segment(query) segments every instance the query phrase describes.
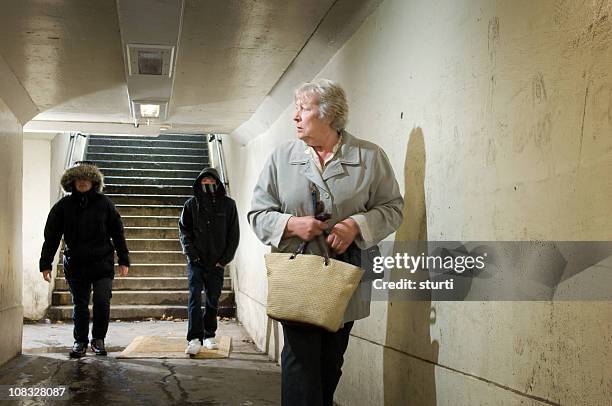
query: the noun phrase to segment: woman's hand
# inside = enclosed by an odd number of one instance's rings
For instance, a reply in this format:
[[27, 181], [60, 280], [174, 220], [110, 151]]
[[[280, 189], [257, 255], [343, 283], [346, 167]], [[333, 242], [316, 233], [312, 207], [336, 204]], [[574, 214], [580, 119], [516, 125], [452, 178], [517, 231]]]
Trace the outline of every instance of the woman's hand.
[[353, 242], [355, 238], [360, 234], [360, 230], [358, 225], [353, 218], [349, 218], [337, 223], [332, 229], [327, 239], [327, 242], [334, 251], [338, 254], [343, 254]]
[[298, 217], [294, 216], [289, 218], [285, 229], [284, 238], [293, 237], [298, 237], [304, 241], [310, 241], [323, 233], [323, 231], [329, 226], [324, 222], [320, 221], [311, 216]]
[[44, 270], [42, 273], [44, 280], [50, 283], [51, 279], [51, 270]]

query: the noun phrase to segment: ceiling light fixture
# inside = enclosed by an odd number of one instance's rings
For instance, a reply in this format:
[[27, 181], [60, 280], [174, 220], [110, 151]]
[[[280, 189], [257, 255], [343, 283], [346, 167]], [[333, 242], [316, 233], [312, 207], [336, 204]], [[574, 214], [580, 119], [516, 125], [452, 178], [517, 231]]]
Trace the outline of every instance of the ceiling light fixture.
[[160, 105], [158, 104], [142, 104], [138, 107], [140, 107], [140, 116], [144, 118], [159, 118], [160, 112]]
[[163, 121], [166, 120], [167, 114], [168, 101], [149, 101], [151, 100], [144, 101], [132, 100], [132, 111], [135, 119], [155, 119]]

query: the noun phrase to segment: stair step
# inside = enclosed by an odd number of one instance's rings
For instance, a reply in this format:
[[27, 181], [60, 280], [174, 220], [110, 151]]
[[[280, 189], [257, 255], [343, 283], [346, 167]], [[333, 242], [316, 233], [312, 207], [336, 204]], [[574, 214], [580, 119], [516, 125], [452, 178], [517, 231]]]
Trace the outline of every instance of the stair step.
[[182, 141], [198, 141], [203, 142], [207, 140], [208, 136], [204, 134], [176, 134], [164, 133], [159, 135], [155, 137], [151, 137], [151, 139], [159, 140]]
[[[132, 291], [153, 290], [184, 290], [188, 289], [188, 279], [186, 274], [181, 277], [116, 277], [113, 281], [113, 291], [128, 290]], [[69, 291], [69, 287], [65, 278], [61, 277], [55, 279], [55, 291]], [[224, 282], [223, 289], [227, 290], [231, 289], [231, 279], [229, 276], [224, 278]]]
[[181, 217], [175, 216], [122, 216], [123, 225], [126, 227], [176, 227], [180, 218]]
[[132, 137], [128, 139], [124, 138], [109, 137], [105, 138], [99, 137], [101, 138], [90, 138], [89, 143], [89, 147], [98, 146], [141, 146], [152, 147], [191, 148], [207, 149], [208, 145], [207, 142], [199, 141], [168, 140], [148, 139], [141, 139]]
[[125, 235], [126, 239], [141, 238], [152, 238], [171, 239], [178, 238], [179, 234], [178, 227], [173, 228], [167, 227], [124, 227]]
[[205, 134], [199, 134], [166, 133], [153, 136], [125, 135], [110, 136], [108, 135], [90, 135], [89, 139], [109, 138], [127, 140], [162, 141], [180, 141], [201, 142], [205, 142], [209, 137]]
[[159, 146], [154, 146], [136, 145], [130, 146], [108, 145], [89, 145], [87, 152], [89, 157], [92, 154], [104, 153], [113, 154], [135, 154], [174, 155], [208, 156], [206, 148], [192, 148], [184, 146], [165, 147]]
[[[187, 261], [185, 255], [180, 251], [130, 251], [130, 262], [145, 264], [149, 263], [153, 264], [160, 263], [181, 263]], [[130, 249], [129, 245], [127, 249]]]
[[197, 176], [196, 174], [193, 178], [162, 178], [138, 176], [105, 176], [104, 180], [107, 186], [110, 185], [141, 185], [150, 186], [161, 185], [162, 187], [173, 186], [186, 186], [191, 188]]
[[[188, 319], [187, 305], [176, 306], [168, 305], [140, 305], [136, 306], [111, 304], [110, 318], [114, 320], [132, 320], [153, 318], [157, 319], [170, 316], [174, 318]], [[72, 317], [72, 306], [67, 305], [61, 306], [53, 306], [49, 308], [48, 317], [52, 320], [70, 320]], [[228, 305], [224, 307], [219, 307], [218, 312], [219, 317], [235, 317], [235, 305]], [[90, 312], [91, 315], [91, 306], [89, 306]]]
[[[134, 277], [159, 277], [163, 276], [170, 277], [183, 277], [187, 276], [187, 267], [186, 263], [170, 264], [144, 264], [132, 263], [129, 269], [129, 276]], [[60, 261], [57, 273], [58, 277], [64, 277], [63, 266]], [[115, 274], [119, 276], [119, 267], [115, 265]], [[226, 268], [224, 275], [226, 276], [230, 276], [230, 271]]]
[[116, 204], [116, 208], [122, 216], [139, 215], [150, 216], [172, 216], [179, 217], [182, 211], [183, 205], [176, 205], [172, 206], [166, 205], [138, 205], [120, 204]]
[[210, 166], [208, 162], [204, 161], [200, 163], [182, 162], [149, 162], [128, 160], [124, 161], [102, 160], [88, 159], [100, 168], [105, 168], [112, 167], [116, 169], [130, 169], [147, 170], [156, 169], [174, 172], [178, 170], [185, 171], [197, 171], [198, 174], [201, 170]]
[[115, 194], [110, 193], [106, 194], [114, 204], [118, 205], [122, 204], [141, 205], [182, 205], [193, 195], [137, 195]]
[[194, 155], [167, 155], [144, 153], [94, 153], [88, 152], [86, 160], [113, 161], [151, 162], [183, 162], [183, 163], [187, 162], [201, 164], [208, 162], [208, 155], [204, 154]]
[[193, 195], [193, 186], [185, 186], [141, 185], [119, 185], [106, 183], [104, 190], [104, 193], [108, 195], [113, 194], [145, 195]]
[[118, 177], [129, 177], [136, 178], [140, 177], [151, 178], [159, 178], [161, 183], [168, 178], [188, 178], [192, 180], [192, 184], [197, 177], [202, 169], [209, 166], [207, 165], [194, 169], [190, 169], [184, 170], [176, 168], [172, 169], [147, 169], [125, 168], [117, 168], [99, 167], [105, 178], [117, 176]]
[[[141, 264], [179, 264], [188, 262], [185, 256], [182, 252], [182, 249], [170, 251], [166, 250], [160, 250], [156, 251], [152, 250], [136, 250], [128, 244], [130, 262]], [[60, 250], [60, 257], [63, 257], [63, 250]]]
[[[123, 291], [119, 290], [113, 291], [112, 296], [111, 303], [119, 305], [187, 305], [188, 302], [189, 290], [153, 290]], [[52, 295], [52, 305], [57, 306], [73, 304], [70, 292], [66, 291], [54, 291]], [[224, 289], [221, 294], [219, 301], [220, 306], [225, 307], [233, 305], [233, 292]], [[205, 294], [202, 293], [203, 300], [205, 300]]]
[[126, 239], [127, 245], [129, 250], [136, 251], [143, 251], [147, 250], [154, 251], [181, 251], [182, 247], [178, 238], [176, 239]]

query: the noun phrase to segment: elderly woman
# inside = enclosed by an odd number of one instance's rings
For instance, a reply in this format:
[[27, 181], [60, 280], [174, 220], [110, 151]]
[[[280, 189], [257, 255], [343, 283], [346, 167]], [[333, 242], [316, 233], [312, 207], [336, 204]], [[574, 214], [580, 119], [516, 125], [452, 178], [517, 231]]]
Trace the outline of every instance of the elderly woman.
[[[294, 252], [302, 241], [310, 241], [323, 234], [331, 252], [336, 254], [336, 258], [355, 264], [347, 254], [372, 247], [397, 229], [401, 223], [403, 202], [392, 168], [383, 150], [375, 144], [356, 138], [344, 130], [347, 121], [348, 109], [345, 93], [339, 85], [329, 80], [320, 79], [300, 86], [295, 93], [296, 110], [294, 117], [298, 139], [283, 144], [276, 148], [266, 163], [254, 191], [251, 210], [248, 215], [249, 221], [258, 238], [278, 252]], [[282, 405], [333, 405], [333, 395], [340, 378], [343, 359], [353, 322], [368, 316], [370, 308], [371, 283], [366, 274], [349, 303], [344, 315], [344, 323], [338, 332], [332, 333], [319, 328], [283, 324], [284, 345], [281, 356], [282, 372]], [[318, 244], [308, 244], [308, 253], [323, 255]], [[310, 194], [314, 187], [318, 196], [318, 207], [315, 212]], [[352, 258], [361, 258], [353, 253]]]

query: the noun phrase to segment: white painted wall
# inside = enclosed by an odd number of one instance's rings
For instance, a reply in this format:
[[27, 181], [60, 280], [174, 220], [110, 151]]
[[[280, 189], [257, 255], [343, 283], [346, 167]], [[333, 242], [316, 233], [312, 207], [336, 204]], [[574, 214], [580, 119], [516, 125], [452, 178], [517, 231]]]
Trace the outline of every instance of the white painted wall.
[[22, 241], [21, 237], [22, 203], [21, 189], [22, 181], [22, 126], [5, 102], [0, 97], [0, 174], [0, 239], [0, 366], [21, 352], [22, 322], [23, 315], [22, 298]]
[[51, 140], [47, 137], [38, 137], [28, 134], [24, 135], [23, 151], [23, 242], [23, 296], [24, 318], [34, 320], [43, 318], [49, 305], [53, 286], [42, 278], [39, 268], [38, 263], [44, 238], [44, 228], [51, 205], [50, 197], [51, 193], [50, 180], [51, 156]]
[[51, 187], [50, 190], [50, 200], [53, 204], [61, 198], [60, 191], [61, 188], [60, 184], [60, 180], [65, 170], [66, 162], [70, 141], [70, 133], [57, 133], [51, 142], [50, 180]]
[[[348, 130], [357, 136], [379, 143], [387, 152], [406, 197], [405, 220], [397, 239], [470, 240], [609, 240], [612, 236], [612, 177], [612, 80], [609, 75], [612, 64], [612, 2], [525, 1], [421, 1], [385, 0], [317, 75], [339, 81], [347, 91], [351, 111]], [[355, 324], [336, 400], [342, 405], [467, 404], [538, 404], [540, 400], [563, 404], [609, 404], [612, 397], [612, 305], [604, 302], [520, 303], [399, 302], [374, 304], [371, 317]], [[233, 191], [240, 211], [242, 236], [235, 262], [236, 297], [240, 319], [261, 349], [266, 345], [265, 309], [266, 285], [262, 254], [267, 251], [252, 234], [245, 220], [254, 184], [267, 156], [276, 145], [295, 136], [291, 124], [292, 100], [286, 99], [286, 110], [266, 129], [245, 146], [228, 139], [225, 143]]]
[[[44, 228], [49, 211], [60, 197], [60, 180], [65, 170], [66, 160], [70, 143], [70, 133], [38, 133], [26, 132], [24, 136], [23, 160], [24, 164], [23, 183], [23, 281], [24, 285], [23, 296], [24, 318], [38, 320], [44, 317], [51, 302], [51, 297], [54, 286], [55, 278], [49, 284], [43, 280], [38, 268], [38, 262], [44, 238]], [[81, 160], [83, 156], [85, 137], [78, 137], [73, 161]], [[52, 276], [55, 277], [57, 270], [58, 252], [53, 263]]]

